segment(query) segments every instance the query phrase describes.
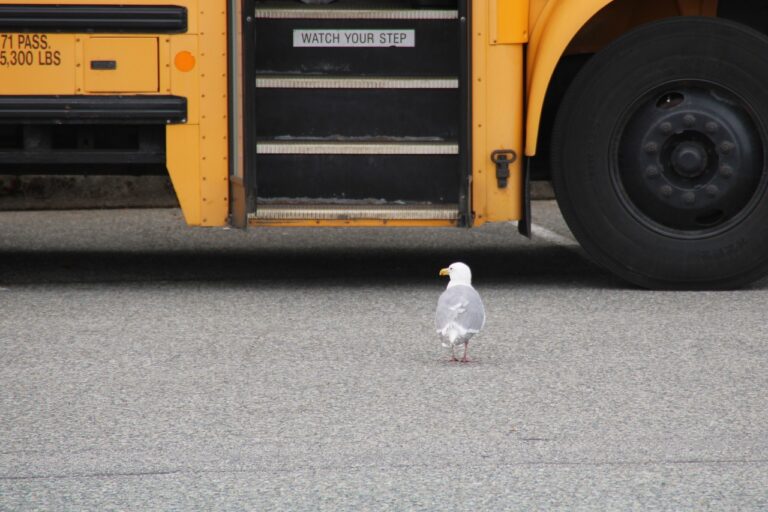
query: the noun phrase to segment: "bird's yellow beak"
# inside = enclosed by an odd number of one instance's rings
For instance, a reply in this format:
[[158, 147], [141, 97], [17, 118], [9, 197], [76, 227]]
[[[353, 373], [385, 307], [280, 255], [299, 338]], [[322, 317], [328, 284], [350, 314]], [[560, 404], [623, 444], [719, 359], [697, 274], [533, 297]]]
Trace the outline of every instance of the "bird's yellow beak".
[[449, 276], [449, 270], [448, 268], [444, 268], [440, 270], [439, 275], [440, 276]]

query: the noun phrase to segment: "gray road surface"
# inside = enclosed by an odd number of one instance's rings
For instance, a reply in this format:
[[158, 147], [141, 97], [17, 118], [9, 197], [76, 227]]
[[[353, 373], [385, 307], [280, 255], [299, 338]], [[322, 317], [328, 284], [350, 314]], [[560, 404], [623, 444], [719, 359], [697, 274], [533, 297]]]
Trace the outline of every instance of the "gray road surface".
[[[648, 292], [627, 286], [591, 264], [572, 241], [552, 202], [536, 205], [537, 241], [525, 241], [509, 225], [470, 230], [269, 230], [249, 233], [185, 228], [177, 210], [0, 213], [0, 510], [768, 510], [768, 281], [740, 291], [703, 293]], [[470, 347], [471, 364], [450, 363], [431, 328], [435, 301], [445, 284], [437, 270], [456, 259], [471, 264], [488, 313], [486, 328]]]

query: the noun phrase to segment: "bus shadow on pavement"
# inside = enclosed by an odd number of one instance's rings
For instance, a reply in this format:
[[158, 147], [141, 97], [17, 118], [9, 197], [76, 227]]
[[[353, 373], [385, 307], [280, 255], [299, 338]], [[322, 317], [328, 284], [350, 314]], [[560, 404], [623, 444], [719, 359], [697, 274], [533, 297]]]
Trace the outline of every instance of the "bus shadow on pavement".
[[27, 284], [179, 281], [266, 282], [290, 286], [382, 286], [439, 283], [438, 270], [454, 261], [463, 261], [471, 266], [476, 284], [489, 285], [539, 284], [603, 288], [630, 287], [589, 261], [580, 249], [555, 246], [518, 246], [502, 249], [470, 248], [450, 251], [437, 248], [388, 249], [384, 247], [350, 248], [239, 249], [226, 252], [211, 250], [148, 251], [138, 252], [106, 251], [50, 251], [10, 250], [0, 251], [0, 284]]

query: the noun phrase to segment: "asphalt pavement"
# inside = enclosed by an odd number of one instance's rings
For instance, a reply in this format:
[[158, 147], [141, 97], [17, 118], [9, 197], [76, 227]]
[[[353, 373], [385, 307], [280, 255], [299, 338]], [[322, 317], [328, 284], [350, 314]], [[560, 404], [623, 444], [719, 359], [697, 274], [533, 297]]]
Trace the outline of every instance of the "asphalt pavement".
[[[474, 229], [270, 229], [249, 231], [185, 228], [178, 209], [0, 212], [0, 510], [750, 510], [768, 510], [768, 342], [767, 338], [768, 280], [730, 292], [652, 292], [629, 286], [592, 264], [572, 239], [553, 202], [535, 204], [536, 238], [528, 242], [509, 223]], [[485, 328], [470, 345], [470, 364], [451, 363], [432, 328], [434, 305], [446, 282], [437, 276], [439, 268], [459, 259], [471, 265], [489, 317]]]

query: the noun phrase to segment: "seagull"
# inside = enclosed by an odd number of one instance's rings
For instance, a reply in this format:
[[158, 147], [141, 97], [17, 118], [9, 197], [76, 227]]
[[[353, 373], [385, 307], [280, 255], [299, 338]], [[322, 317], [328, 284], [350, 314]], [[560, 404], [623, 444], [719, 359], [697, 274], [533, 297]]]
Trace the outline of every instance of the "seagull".
[[444, 347], [451, 347], [452, 361], [459, 361], [455, 355], [455, 347], [464, 344], [464, 352], [461, 362], [468, 362], [467, 353], [468, 343], [472, 336], [481, 330], [485, 322], [485, 310], [479, 294], [471, 285], [471, 270], [465, 263], [457, 262], [440, 270], [439, 276], [449, 276], [450, 280], [445, 291], [439, 297], [436, 310], [435, 321], [436, 330]]

